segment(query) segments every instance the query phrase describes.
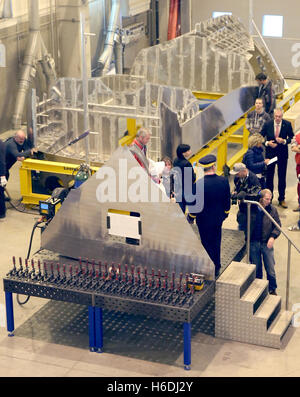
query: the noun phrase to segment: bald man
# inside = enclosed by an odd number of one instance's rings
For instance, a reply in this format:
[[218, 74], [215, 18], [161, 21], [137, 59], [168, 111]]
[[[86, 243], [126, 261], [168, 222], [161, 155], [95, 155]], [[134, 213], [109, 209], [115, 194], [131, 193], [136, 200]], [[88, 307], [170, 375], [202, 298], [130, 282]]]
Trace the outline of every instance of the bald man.
[[27, 139], [24, 131], [20, 129], [20, 130], [16, 131], [15, 135], [7, 140], [5, 143], [6, 147], [6, 179], [10, 178], [9, 177], [9, 169], [18, 161], [22, 161], [26, 158], [30, 157], [37, 150], [33, 146], [31, 140]]

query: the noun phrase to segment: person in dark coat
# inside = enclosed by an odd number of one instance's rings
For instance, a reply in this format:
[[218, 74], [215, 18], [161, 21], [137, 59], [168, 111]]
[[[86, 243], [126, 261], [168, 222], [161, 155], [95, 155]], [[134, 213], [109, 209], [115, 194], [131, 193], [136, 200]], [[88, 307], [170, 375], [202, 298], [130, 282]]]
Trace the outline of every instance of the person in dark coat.
[[187, 215], [189, 223], [193, 223], [195, 219], [198, 228], [202, 244], [213, 262], [215, 266], [215, 277], [219, 276], [221, 265], [221, 250], [222, 228], [223, 221], [227, 218], [229, 213], [231, 204], [230, 197], [230, 188], [228, 180], [225, 177], [216, 175], [216, 157], [213, 155], [208, 155], [200, 159], [199, 164], [204, 168], [204, 177], [199, 179], [196, 183], [196, 194], [203, 194], [203, 198], [202, 209], [196, 212], [194, 212], [193, 206], [189, 206], [190, 213]]
[[246, 166], [247, 169], [251, 171], [256, 175], [259, 180], [262, 189], [265, 188], [265, 179], [264, 175], [266, 167], [269, 162], [269, 159], [265, 159], [264, 150], [264, 138], [260, 134], [256, 133], [249, 137], [248, 142], [248, 150], [245, 154], [243, 158], [243, 162]]
[[[277, 295], [276, 290], [277, 286], [275, 268], [274, 249], [273, 247], [275, 239], [277, 239], [280, 234], [280, 230], [276, 227], [267, 215], [259, 208], [258, 209], [250, 237], [250, 262], [256, 265], [256, 278], [263, 279], [263, 272], [262, 265], [264, 265], [269, 283], [269, 293], [273, 295]], [[271, 205], [272, 193], [268, 188], [261, 191], [261, 196], [260, 203], [276, 222], [280, 227], [281, 224], [278, 213], [275, 207]]]
[[193, 168], [192, 164], [187, 160], [191, 155], [191, 150], [189, 145], [185, 144], [180, 144], [176, 150], [177, 157], [174, 161], [173, 166], [172, 173], [174, 181], [174, 192], [176, 201], [180, 206], [184, 214], [186, 210], [187, 201], [187, 197], [191, 195], [193, 192], [194, 187], [193, 186], [196, 180], [196, 175]]
[[[239, 226], [239, 230], [244, 231], [245, 235], [245, 239], [247, 239], [247, 204], [243, 200], [245, 199], [254, 201], [258, 201], [260, 197], [261, 186], [257, 177], [254, 173], [247, 169], [246, 165], [243, 163], [236, 163], [233, 168], [230, 172], [230, 174], [235, 176], [234, 179], [234, 190], [231, 195], [232, 199], [232, 203], [239, 205], [239, 210], [237, 214], [237, 221]], [[253, 220], [256, 215], [257, 207], [258, 206], [252, 205], [250, 215], [251, 219], [250, 220], [252, 226], [253, 224]]]
[[283, 208], [287, 208], [287, 205], [285, 201], [286, 175], [288, 160], [288, 146], [291, 142], [294, 136], [292, 126], [290, 122], [283, 119], [283, 111], [279, 108], [274, 111], [274, 122], [273, 120], [265, 124], [262, 129], [261, 134], [265, 139], [266, 153], [266, 157], [271, 160], [273, 158], [277, 157], [277, 161], [267, 166], [266, 186], [273, 194], [274, 182], [273, 183], [276, 164], [277, 164], [278, 178], [278, 191], [279, 195], [278, 197], [279, 205]]
[[18, 161], [22, 161], [26, 158], [30, 157], [37, 150], [33, 146], [31, 139], [26, 138], [26, 133], [22, 130], [18, 130], [13, 137], [8, 138], [5, 143], [6, 149], [6, 177], [8, 181], [9, 175], [9, 171], [12, 166]]
[[272, 81], [268, 78], [268, 76], [263, 73], [258, 73], [255, 78], [259, 85], [258, 87], [257, 94], [257, 98], [262, 98], [264, 102], [264, 106], [266, 113], [268, 113], [272, 119], [273, 117], [274, 110], [276, 106], [276, 99], [275, 90], [274, 90]]
[[5, 154], [5, 146], [4, 142], [0, 139], [0, 218], [5, 218], [6, 214], [6, 209], [5, 200], [4, 189], [7, 183], [6, 176]]

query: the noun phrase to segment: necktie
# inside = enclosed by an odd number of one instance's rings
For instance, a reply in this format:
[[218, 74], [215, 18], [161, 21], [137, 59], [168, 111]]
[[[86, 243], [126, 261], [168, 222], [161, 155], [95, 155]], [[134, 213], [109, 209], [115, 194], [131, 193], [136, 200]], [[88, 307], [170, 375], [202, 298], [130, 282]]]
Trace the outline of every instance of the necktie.
[[278, 138], [279, 137], [280, 129], [280, 124], [276, 124], [275, 134], [275, 138]]

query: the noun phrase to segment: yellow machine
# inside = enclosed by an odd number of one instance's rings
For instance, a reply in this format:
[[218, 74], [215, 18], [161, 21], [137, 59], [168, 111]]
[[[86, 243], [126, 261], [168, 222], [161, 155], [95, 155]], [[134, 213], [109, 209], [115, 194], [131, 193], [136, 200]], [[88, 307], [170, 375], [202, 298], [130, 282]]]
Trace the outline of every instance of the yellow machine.
[[[51, 195], [53, 189], [59, 186], [66, 187], [73, 180], [76, 172], [79, 168], [79, 164], [77, 164], [31, 159], [24, 160], [20, 169], [20, 188], [23, 199], [22, 200], [23, 204], [30, 205], [38, 205], [40, 200], [47, 200]], [[99, 167], [90, 167], [91, 172], [93, 173], [97, 171]], [[48, 180], [49, 187], [47, 184]]]

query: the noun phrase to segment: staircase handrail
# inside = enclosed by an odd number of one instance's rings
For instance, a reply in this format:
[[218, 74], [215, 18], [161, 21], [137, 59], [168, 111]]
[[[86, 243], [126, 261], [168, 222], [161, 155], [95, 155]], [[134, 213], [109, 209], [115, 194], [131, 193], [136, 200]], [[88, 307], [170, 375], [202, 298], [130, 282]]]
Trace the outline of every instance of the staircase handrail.
[[286, 292], [286, 310], [288, 310], [289, 302], [289, 298], [290, 276], [290, 271], [291, 249], [291, 244], [300, 254], [300, 249], [296, 246], [283, 229], [258, 201], [246, 200], [246, 199], [242, 201], [247, 204], [247, 260], [250, 264], [250, 226], [251, 220], [250, 213], [251, 205], [255, 205], [260, 208], [271, 221], [280, 231], [285, 237], [288, 241], [288, 252], [287, 269]]

